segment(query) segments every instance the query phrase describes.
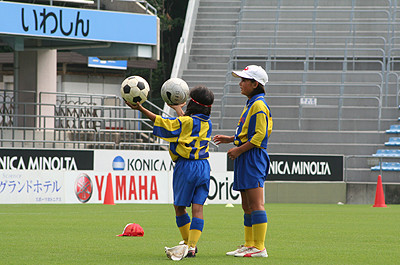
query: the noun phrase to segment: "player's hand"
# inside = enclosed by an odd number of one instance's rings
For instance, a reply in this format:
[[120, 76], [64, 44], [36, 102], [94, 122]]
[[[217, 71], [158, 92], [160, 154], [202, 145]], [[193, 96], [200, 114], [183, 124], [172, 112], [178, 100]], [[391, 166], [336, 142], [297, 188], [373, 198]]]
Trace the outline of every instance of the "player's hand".
[[182, 111], [182, 106], [183, 108], [186, 104], [186, 102], [184, 102], [184, 103], [176, 105], [172, 105], [168, 104], [169, 107], [175, 110], [178, 115], [179, 116], [183, 116], [184, 114], [183, 109]]
[[241, 153], [239, 148], [237, 147], [233, 147], [235, 148], [231, 148], [230, 151], [229, 149], [227, 153], [228, 157], [232, 160], [236, 159], [239, 155], [240, 156]]
[[185, 101], [184, 103], [175, 105], [169, 104], [168, 105], [169, 107], [175, 110], [178, 108], [178, 109], [183, 107], [187, 104], [186, 103]]
[[141, 106], [142, 107], [140, 103], [138, 102], [135, 104], [133, 104], [125, 100], [124, 100], [127, 105], [131, 108], [136, 110], [140, 110]]
[[232, 136], [220, 135], [215, 135], [213, 138], [213, 142], [218, 145], [221, 143], [228, 143], [233, 142], [233, 138]]

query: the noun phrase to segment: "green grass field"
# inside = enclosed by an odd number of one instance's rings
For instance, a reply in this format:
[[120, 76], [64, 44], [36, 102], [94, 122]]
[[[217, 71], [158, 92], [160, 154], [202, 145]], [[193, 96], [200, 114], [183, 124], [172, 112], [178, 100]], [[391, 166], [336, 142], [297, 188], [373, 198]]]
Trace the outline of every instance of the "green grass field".
[[[181, 261], [171, 261], [165, 256], [164, 246], [174, 246], [181, 240], [175, 221], [172, 205], [138, 205], [134, 204], [104, 205], [0, 205], [0, 264], [164, 264], [177, 262], [199, 264], [254, 264], [258, 263], [283, 264], [400, 264], [400, 205], [390, 205], [386, 208], [374, 208], [369, 205], [266, 204], [268, 219], [267, 244], [268, 258], [238, 258], [225, 256], [225, 252], [232, 250], [243, 242], [243, 225], [242, 210], [238, 204], [233, 208], [227, 208], [223, 205], [205, 205], [205, 228], [198, 244], [199, 252], [195, 259], [185, 259]], [[130, 221], [140, 224], [145, 232], [144, 237], [116, 237]]]

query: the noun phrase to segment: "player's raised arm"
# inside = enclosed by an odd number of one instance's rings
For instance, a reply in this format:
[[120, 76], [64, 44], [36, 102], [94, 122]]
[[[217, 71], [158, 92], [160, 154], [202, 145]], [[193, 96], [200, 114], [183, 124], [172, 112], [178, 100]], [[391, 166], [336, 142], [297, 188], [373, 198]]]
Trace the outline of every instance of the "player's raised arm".
[[154, 122], [156, 118], [156, 114], [155, 114], [149, 110], [144, 107], [138, 102], [135, 104], [133, 104], [125, 100], [125, 103], [131, 108], [135, 110], [139, 110], [141, 112], [148, 118], [152, 121]]
[[168, 106], [175, 110], [178, 116], [184, 116], [184, 111], [182, 110], [182, 106], [183, 108], [186, 104], [186, 102], [183, 102], [185, 103], [174, 105], [172, 105], [168, 104]]

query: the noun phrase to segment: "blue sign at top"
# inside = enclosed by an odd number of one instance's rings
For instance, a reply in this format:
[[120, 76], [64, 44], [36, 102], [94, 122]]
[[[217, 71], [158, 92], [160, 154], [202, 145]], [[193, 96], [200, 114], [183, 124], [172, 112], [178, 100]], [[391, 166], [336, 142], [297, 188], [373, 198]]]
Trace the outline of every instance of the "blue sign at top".
[[58, 7], [39, 5], [4, 2], [0, 1], [0, 34], [5, 34], [57, 38], [109, 42], [113, 42], [134, 44], [157, 45], [157, 17], [152, 15], [116, 12]]

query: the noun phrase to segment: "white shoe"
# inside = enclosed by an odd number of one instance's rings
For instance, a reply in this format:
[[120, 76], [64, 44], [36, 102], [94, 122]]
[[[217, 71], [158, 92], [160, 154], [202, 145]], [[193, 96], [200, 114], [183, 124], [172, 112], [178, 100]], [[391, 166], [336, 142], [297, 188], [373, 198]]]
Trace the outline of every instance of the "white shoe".
[[171, 248], [165, 247], [165, 252], [168, 258], [172, 260], [180, 260], [186, 257], [188, 252], [188, 246], [186, 245], [179, 245]]
[[240, 245], [236, 250], [232, 251], [226, 253], [226, 255], [231, 256], [235, 256], [235, 254], [244, 252], [245, 251], [250, 247], [245, 247], [244, 245]]
[[236, 257], [268, 257], [268, 255], [266, 249], [260, 250], [254, 247], [249, 247], [251, 248], [247, 248], [247, 250], [241, 252], [234, 255]]

